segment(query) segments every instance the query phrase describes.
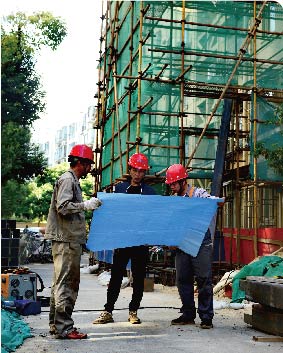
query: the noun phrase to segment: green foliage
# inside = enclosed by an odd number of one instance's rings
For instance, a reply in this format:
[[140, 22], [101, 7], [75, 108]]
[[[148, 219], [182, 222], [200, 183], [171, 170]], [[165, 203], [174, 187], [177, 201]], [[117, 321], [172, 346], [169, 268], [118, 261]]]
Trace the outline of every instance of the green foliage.
[[2, 147], [1, 151], [2, 165], [2, 171], [1, 176], [2, 182], [2, 186], [12, 179], [22, 183], [33, 176], [40, 174], [46, 165], [46, 161], [43, 155], [35, 145], [31, 143], [31, 130], [33, 122], [40, 118], [40, 113], [44, 111], [45, 105], [44, 99], [45, 95], [41, 87], [40, 78], [35, 69], [36, 55], [43, 46], [47, 46], [55, 50], [67, 34], [64, 22], [48, 13], [43, 12], [29, 16], [21, 13], [3, 18], [1, 25], [1, 114], [1, 129]]
[[[8, 181], [2, 189], [2, 218], [14, 216], [17, 220], [34, 221], [46, 221], [54, 186], [56, 181], [65, 171], [69, 169], [69, 163], [63, 163], [59, 165], [45, 169], [42, 174], [35, 177], [27, 183], [21, 185], [15, 181]], [[84, 199], [88, 199], [92, 193], [93, 185], [92, 178], [90, 175], [85, 179], [81, 179], [80, 182]], [[87, 219], [91, 217], [91, 212], [87, 214]]]
[[[57, 180], [63, 173], [69, 169], [69, 163], [65, 162], [49, 168], [46, 168], [42, 174], [35, 178], [36, 182], [36, 183], [39, 187], [43, 186], [47, 184], [54, 186]], [[85, 198], [89, 197], [92, 193], [93, 183], [92, 178], [89, 174], [86, 179], [82, 179], [80, 180], [80, 184], [82, 189], [83, 197]]]
[[280, 127], [280, 134], [283, 135], [283, 104], [280, 104], [275, 110], [273, 117], [272, 117], [264, 123], [269, 124], [276, 125]]
[[283, 175], [283, 146], [279, 146], [278, 144], [274, 144], [270, 147], [272, 148], [267, 148], [264, 143], [257, 143], [254, 155], [257, 157], [262, 156], [268, 161], [268, 165], [276, 171], [279, 175]]
[[30, 142], [31, 134], [29, 130], [13, 122], [9, 122], [2, 125], [1, 135], [3, 140], [1, 142], [2, 146], [1, 151], [2, 165], [1, 176], [3, 185], [10, 180], [15, 180], [22, 182], [29, 178], [42, 173], [44, 165], [46, 164], [46, 160], [42, 152], [40, 152], [38, 146]]
[[55, 17], [49, 12], [43, 12], [35, 13], [29, 16], [21, 12], [19, 12], [14, 15], [7, 16], [3, 26], [3, 30], [6, 29], [9, 33], [14, 34], [18, 34], [20, 30], [23, 35], [24, 44], [28, 49], [29, 51], [33, 52], [39, 49], [43, 46], [49, 46], [52, 50], [56, 50], [67, 34], [66, 26], [63, 20], [59, 17]]
[[56, 181], [65, 171], [69, 169], [69, 164], [66, 162], [53, 166], [55, 167], [51, 167], [45, 168], [45, 169], [41, 175], [35, 178], [35, 180], [36, 184], [40, 187], [45, 185], [48, 184], [54, 186]]
[[28, 204], [26, 201], [29, 194], [28, 188], [26, 184], [20, 184], [14, 180], [9, 180], [6, 184], [1, 186], [1, 218], [10, 218], [14, 217], [18, 209], [20, 209], [23, 216], [23, 218], [28, 218], [29, 213], [27, 208]]
[[44, 110], [45, 106], [43, 101], [45, 94], [41, 89], [40, 79], [36, 73], [34, 67], [33, 56], [24, 50], [16, 48], [18, 47], [13, 48], [14, 42], [14, 38], [8, 35], [4, 35], [1, 42], [2, 52], [1, 76], [2, 84], [2, 90], [1, 92], [2, 102], [1, 106], [2, 124], [12, 121], [25, 127], [31, 126], [33, 122], [39, 118], [39, 114]]
[[[254, 154], [255, 157], [263, 156], [267, 161], [269, 166], [274, 169], [274, 171], [280, 175], [283, 175], [283, 145], [280, 145], [277, 143], [270, 146], [262, 142], [258, 142], [255, 149]], [[275, 125], [280, 127], [280, 133], [283, 139], [283, 104], [281, 104], [276, 109], [273, 117], [264, 123], [269, 124]]]

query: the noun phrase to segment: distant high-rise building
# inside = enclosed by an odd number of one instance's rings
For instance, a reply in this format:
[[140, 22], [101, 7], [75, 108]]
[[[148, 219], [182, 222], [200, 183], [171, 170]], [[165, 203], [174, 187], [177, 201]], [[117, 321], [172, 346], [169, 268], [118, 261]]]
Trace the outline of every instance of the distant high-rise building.
[[93, 126], [94, 117], [95, 113], [95, 108], [91, 106], [88, 109], [87, 113], [83, 113], [76, 121], [71, 122], [67, 125], [65, 125], [60, 128], [50, 137], [45, 141], [40, 141], [39, 144], [41, 150], [45, 155], [48, 161], [48, 165], [51, 166], [62, 163], [68, 161], [68, 155], [72, 147], [76, 144], [86, 144], [93, 147], [95, 136]]

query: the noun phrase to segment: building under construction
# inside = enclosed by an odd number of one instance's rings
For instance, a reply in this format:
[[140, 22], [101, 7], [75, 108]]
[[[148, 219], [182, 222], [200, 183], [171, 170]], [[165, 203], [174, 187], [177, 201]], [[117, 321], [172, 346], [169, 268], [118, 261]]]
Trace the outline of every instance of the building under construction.
[[156, 189], [159, 194], [166, 194], [164, 179], [166, 168], [175, 163], [180, 163], [187, 167], [192, 184], [203, 187], [213, 194], [226, 196], [226, 203], [219, 216], [218, 227], [224, 238], [225, 253], [227, 262], [242, 264], [247, 263], [257, 256], [273, 252], [283, 245], [283, 156], [283, 8], [275, 1], [107, 1], [102, 7], [99, 70], [97, 92], [98, 104], [94, 127], [96, 131], [96, 167], [95, 190], [110, 189], [115, 183], [126, 178], [128, 157], [135, 152], [141, 152], [148, 156], [151, 167], [148, 180]]

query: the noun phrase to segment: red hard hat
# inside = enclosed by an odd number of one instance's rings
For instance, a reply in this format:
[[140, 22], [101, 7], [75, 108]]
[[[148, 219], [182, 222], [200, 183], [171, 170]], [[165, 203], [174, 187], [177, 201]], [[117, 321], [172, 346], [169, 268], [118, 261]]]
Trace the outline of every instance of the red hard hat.
[[128, 165], [134, 168], [139, 169], [148, 170], [149, 168], [148, 161], [147, 157], [144, 154], [140, 153], [135, 153], [129, 158]]
[[170, 184], [176, 182], [176, 181], [188, 178], [188, 174], [184, 166], [180, 164], [173, 164], [167, 169], [166, 174], [166, 178], [165, 182], [166, 184]]
[[83, 159], [87, 159], [91, 161], [91, 163], [94, 163], [94, 155], [92, 149], [88, 146], [84, 144], [80, 144], [82, 145], [75, 145], [71, 150], [69, 156], [71, 156], [78, 157]]

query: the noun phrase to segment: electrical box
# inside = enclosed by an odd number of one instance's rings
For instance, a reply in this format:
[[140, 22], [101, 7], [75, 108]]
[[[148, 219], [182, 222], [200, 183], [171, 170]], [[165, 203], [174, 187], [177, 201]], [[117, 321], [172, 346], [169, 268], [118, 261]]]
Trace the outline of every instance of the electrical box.
[[27, 299], [36, 301], [37, 295], [37, 278], [35, 273], [21, 274], [8, 273], [4, 274], [1, 274], [1, 295], [4, 299], [9, 300], [23, 299]]

